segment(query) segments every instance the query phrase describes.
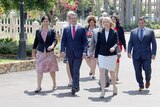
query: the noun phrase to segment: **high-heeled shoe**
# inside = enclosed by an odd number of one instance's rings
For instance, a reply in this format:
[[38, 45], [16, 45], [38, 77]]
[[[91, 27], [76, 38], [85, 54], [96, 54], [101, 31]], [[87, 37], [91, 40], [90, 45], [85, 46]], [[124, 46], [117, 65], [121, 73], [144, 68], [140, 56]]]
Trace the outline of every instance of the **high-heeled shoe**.
[[42, 88], [38, 88], [40, 89], [37, 89], [33, 92], [38, 93], [42, 90]]
[[52, 90], [56, 90], [57, 88], [57, 86], [53, 86], [52, 89]]
[[113, 95], [117, 95], [117, 88], [116, 86], [113, 90]]
[[94, 73], [90, 72], [89, 75], [90, 76]]
[[105, 95], [105, 92], [101, 92], [100, 98], [103, 99]]

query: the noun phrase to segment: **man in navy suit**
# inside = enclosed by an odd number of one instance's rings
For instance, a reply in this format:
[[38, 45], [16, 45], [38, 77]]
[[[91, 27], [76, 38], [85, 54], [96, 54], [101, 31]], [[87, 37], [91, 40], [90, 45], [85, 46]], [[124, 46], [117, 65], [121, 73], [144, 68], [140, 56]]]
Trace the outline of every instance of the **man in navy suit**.
[[69, 65], [71, 73], [72, 79], [73, 79], [72, 82], [72, 89], [71, 91], [73, 95], [77, 92], [79, 91], [79, 72], [82, 61], [82, 59], [86, 56], [87, 42], [86, 33], [85, 29], [78, 25], [77, 22], [77, 15], [76, 13], [69, 16], [69, 17], [71, 21], [71, 25], [64, 28], [61, 42], [61, 55], [62, 57], [66, 55], [68, 58]]
[[131, 31], [130, 38], [128, 44], [128, 57], [131, 58], [131, 51], [133, 50], [132, 56], [134, 68], [135, 70], [136, 79], [139, 85], [139, 91], [142, 91], [144, 88], [143, 78], [142, 73], [142, 68], [145, 72], [145, 81], [146, 79], [145, 88], [150, 88], [148, 87], [150, 86], [151, 74], [151, 59], [155, 59], [157, 47], [156, 41], [155, 37], [154, 32], [152, 29], [148, 28], [145, 27], [145, 21], [144, 17], [140, 17], [138, 21], [138, 25], [139, 27]]

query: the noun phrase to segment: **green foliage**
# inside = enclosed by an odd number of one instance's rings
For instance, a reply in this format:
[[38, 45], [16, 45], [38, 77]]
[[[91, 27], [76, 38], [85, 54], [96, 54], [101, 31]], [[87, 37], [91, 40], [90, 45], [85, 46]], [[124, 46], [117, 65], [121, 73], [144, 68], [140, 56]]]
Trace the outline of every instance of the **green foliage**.
[[[160, 29], [160, 24], [158, 24], [154, 22], [146, 22], [145, 26], [152, 29]], [[125, 24], [124, 27], [125, 31], [129, 31], [137, 27], [139, 26], [137, 24], [133, 24], [129, 25], [130, 24]]]
[[149, 22], [151, 23], [147, 22], [146, 25], [146, 27], [148, 27], [152, 29], [160, 29], [160, 24], [158, 24], [154, 22]]
[[133, 23], [133, 24], [128, 25], [130, 24], [125, 24], [124, 27], [125, 31], [129, 31], [137, 27], [139, 25]]
[[[23, 0], [24, 4], [24, 9], [25, 11], [29, 10], [33, 10], [37, 9], [38, 10], [42, 10], [46, 11], [53, 7], [54, 4], [56, 4], [57, 0]], [[20, 0], [0, 0], [0, 4], [3, 6], [5, 11], [9, 11], [13, 9], [19, 10], [20, 5], [19, 7]]]
[[7, 38], [3, 39], [0, 39], [0, 54], [17, 54], [18, 49], [17, 42], [15, 41], [11, 38]]

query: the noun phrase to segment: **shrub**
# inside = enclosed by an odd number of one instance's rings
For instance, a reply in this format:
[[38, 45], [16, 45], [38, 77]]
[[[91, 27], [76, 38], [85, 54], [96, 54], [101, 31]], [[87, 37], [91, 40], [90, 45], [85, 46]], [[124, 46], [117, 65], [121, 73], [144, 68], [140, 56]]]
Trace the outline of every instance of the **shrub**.
[[12, 54], [16, 55], [18, 50], [17, 42], [11, 38], [7, 38], [3, 39], [0, 39], [0, 54]]
[[[146, 25], [145, 26], [152, 29], [160, 29], [160, 24], [159, 24], [152, 22], [146, 22]], [[125, 24], [124, 27], [125, 31], [129, 31], [139, 26], [135, 23], [134, 25], [134, 23], [132, 24], [128, 25], [130, 24]]]

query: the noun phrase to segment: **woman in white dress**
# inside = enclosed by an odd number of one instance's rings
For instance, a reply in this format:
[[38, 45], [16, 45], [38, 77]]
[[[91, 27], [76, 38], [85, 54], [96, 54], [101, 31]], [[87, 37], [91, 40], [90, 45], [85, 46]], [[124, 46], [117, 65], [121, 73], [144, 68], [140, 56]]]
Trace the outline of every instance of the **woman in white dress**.
[[101, 93], [100, 98], [104, 98], [105, 94], [105, 85], [106, 81], [105, 76], [106, 68], [109, 72], [110, 70], [111, 79], [113, 86], [113, 95], [117, 95], [116, 79], [115, 76], [115, 70], [117, 55], [115, 54], [117, 54], [115, 50], [117, 46], [117, 36], [116, 32], [111, 28], [114, 28], [114, 24], [110, 18], [108, 17], [104, 17], [103, 20], [103, 25], [104, 29], [100, 32], [98, 34], [97, 45], [96, 43], [95, 57], [97, 58], [100, 70], [100, 79], [101, 89]]

